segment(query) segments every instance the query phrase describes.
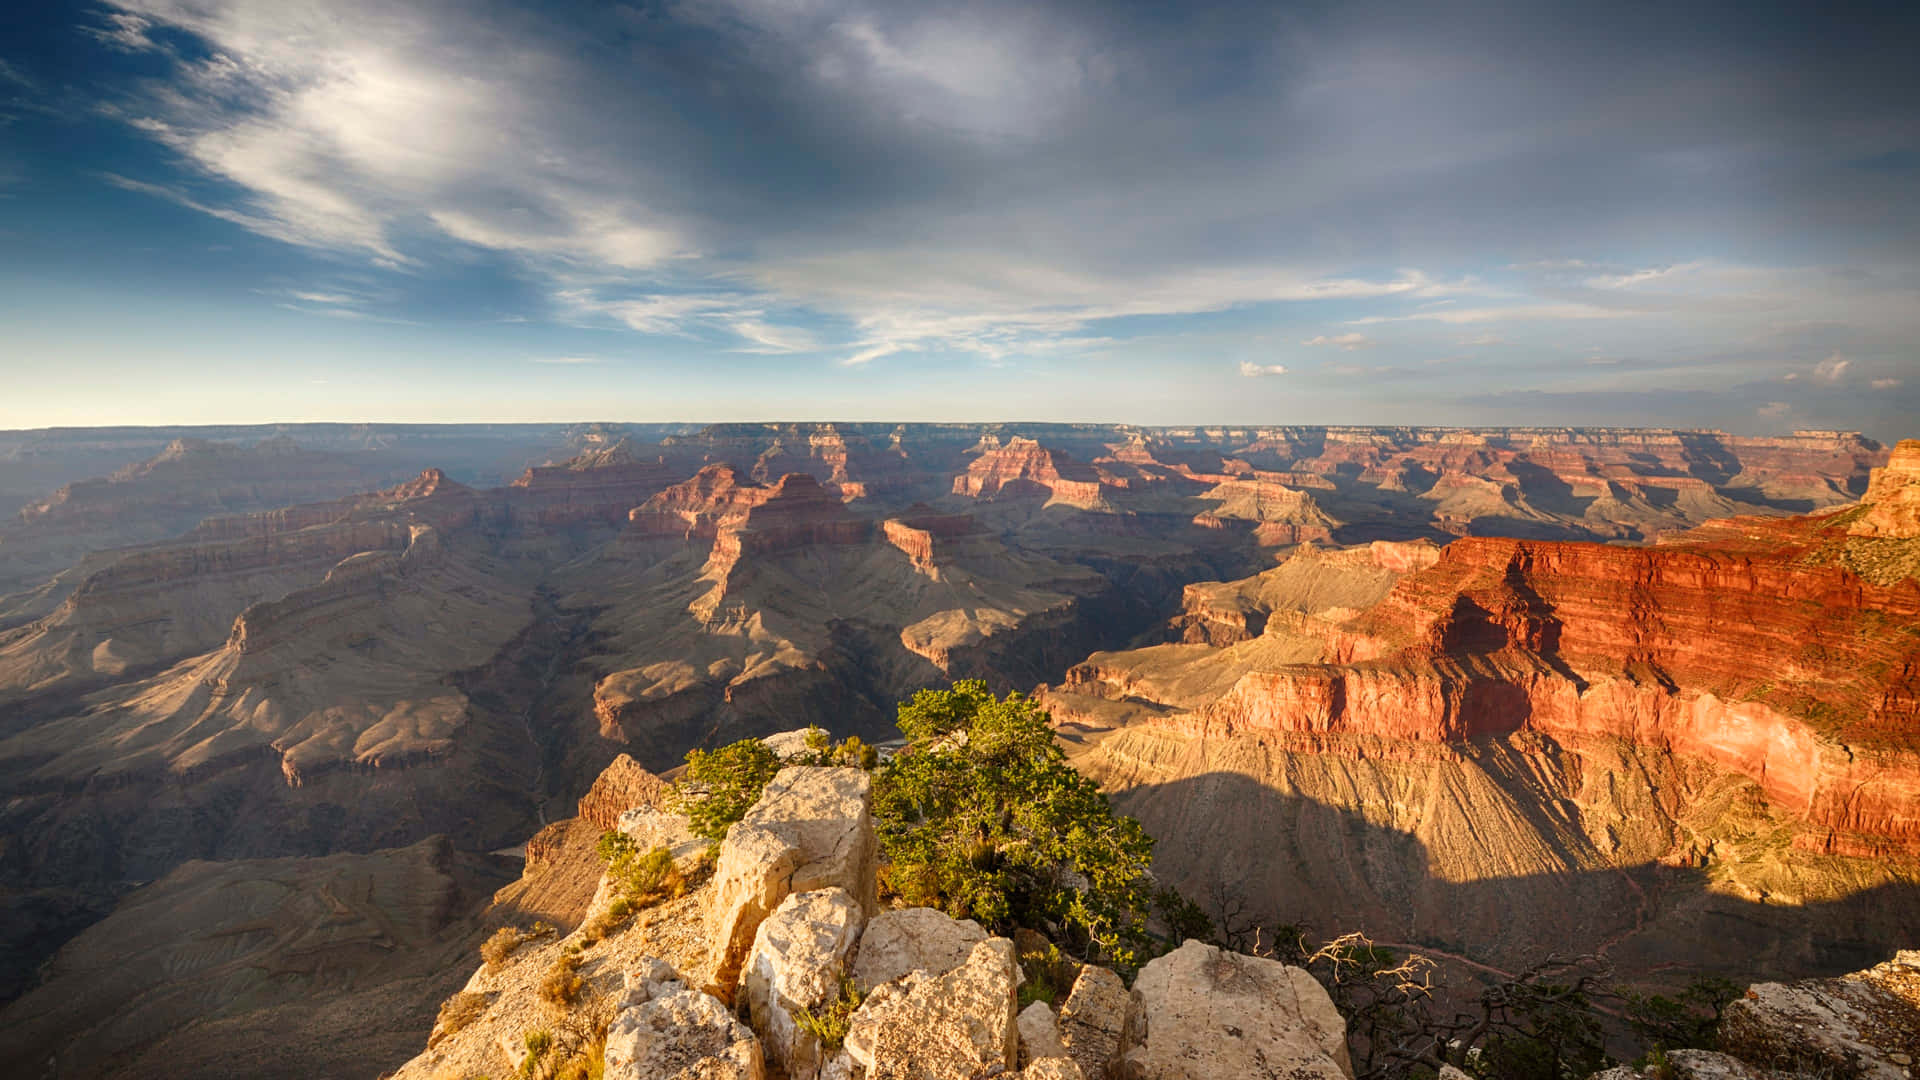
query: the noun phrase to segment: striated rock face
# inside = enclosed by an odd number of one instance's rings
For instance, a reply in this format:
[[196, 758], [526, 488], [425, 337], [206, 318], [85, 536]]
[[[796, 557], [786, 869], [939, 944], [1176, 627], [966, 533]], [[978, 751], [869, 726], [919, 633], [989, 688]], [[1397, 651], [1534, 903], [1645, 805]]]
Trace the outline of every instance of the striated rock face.
[[904, 1080], [942, 1080], [946, 1078], [991, 1075], [993, 1070], [1010, 1071], [1017, 1065], [1016, 989], [1020, 977], [1011, 940], [994, 938], [976, 944], [964, 964], [938, 977], [917, 972], [878, 987], [853, 1015], [846, 1041], [847, 1054], [871, 1077]]
[[992, 437], [982, 442], [980, 455], [968, 467], [966, 473], [954, 479], [953, 494], [979, 499], [1025, 495], [1045, 495], [1050, 501], [1086, 508], [1101, 505], [1108, 490], [1092, 467], [1074, 460], [1063, 451], [1049, 448], [1030, 438], [1015, 437], [1002, 444]]
[[517, 524], [546, 528], [592, 523], [614, 526], [627, 521], [630, 512], [676, 480], [677, 475], [658, 454], [643, 458], [630, 440], [623, 439], [611, 445], [599, 447], [559, 464], [531, 467], [502, 494], [509, 514]]
[[1351, 1080], [1353, 1075], [1345, 1040], [1345, 1025], [1323, 988], [1306, 971], [1273, 961], [1232, 953], [1191, 940], [1177, 950], [1148, 963], [1132, 989], [1137, 1003], [1139, 1044], [1125, 1053], [1120, 1072], [1128, 1080], [1199, 1080], [1216, 1077], [1288, 1076]]
[[606, 767], [578, 803], [578, 817], [601, 831], [619, 827], [622, 816], [635, 809], [660, 807], [668, 786], [653, 774], [642, 768], [628, 755], [620, 754]]
[[1381, 572], [1370, 604], [1352, 567], [1303, 559], [1245, 582], [1196, 586], [1174, 630], [1183, 642], [1091, 657], [1043, 695], [1078, 767], [1094, 776], [1159, 839], [1155, 870], [1191, 894], [1236, 897], [1274, 921], [1369, 929], [1506, 969], [1555, 948], [1605, 950], [1624, 972], [1656, 970], [1680, 949], [1702, 967], [1731, 975], [1844, 970], [1858, 963], [1849, 941], [1882, 942], [1920, 932], [1912, 901], [1920, 872], [1920, 579], [1869, 570], [1898, 568], [1886, 546], [1910, 542], [1849, 533], [1876, 503], [1820, 516], [1722, 521], [1648, 549], [1474, 536], [1451, 543], [1428, 565]]
[[1903, 951], [1886, 963], [1841, 978], [1755, 985], [1725, 1009], [1719, 1029], [1720, 1049], [1757, 1067], [1796, 1070], [1798, 1074], [1878, 1080], [1905, 1080], [1920, 1057], [1920, 951]]
[[1870, 508], [1849, 530], [1850, 535], [1908, 539], [1920, 537], [1920, 440], [1903, 440], [1895, 448], [1886, 466], [1874, 469], [1868, 491], [1863, 500]]
[[649, 1001], [639, 1007], [623, 1011], [607, 1033], [605, 1075], [612, 1080], [764, 1080], [766, 1073], [760, 1045], [753, 1033], [712, 996], [696, 990], [682, 990]]
[[440, 998], [457, 989], [477, 938], [464, 912], [507, 880], [497, 861], [454, 851], [444, 836], [407, 847], [325, 857], [187, 862], [132, 896], [65, 946], [47, 966], [42, 983], [8, 1006], [0, 1032], [0, 1056], [14, 1076], [31, 1061], [33, 1074], [159, 1080], [186, 1075], [225, 1075], [237, 1061], [267, 1061], [311, 1075], [355, 1075], [374, 1061], [385, 1067], [416, 1051]]
[[746, 816], [729, 830], [716, 865], [708, 926], [712, 945], [712, 984], [723, 997], [732, 997], [760, 925], [789, 894], [840, 887], [852, 896], [863, 913], [875, 909], [875, 837], [869, 811], [870, 777], [860, 769], [795, 766], [781, 770]]

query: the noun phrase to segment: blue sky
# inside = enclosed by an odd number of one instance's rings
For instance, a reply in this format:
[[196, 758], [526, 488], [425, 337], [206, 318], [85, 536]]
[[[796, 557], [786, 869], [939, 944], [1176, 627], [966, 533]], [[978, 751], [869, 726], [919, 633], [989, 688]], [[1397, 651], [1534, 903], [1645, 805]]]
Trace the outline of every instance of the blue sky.
[[14, 5], [0, 27], [0, 425], [368, 420], [1010, 419], [1204, 423], [1661, 424], [1766, 431], [1847, 426], [1886, 439], [1920, 432], [1920, 64], [1916, 6], [1354, 4], [894, 3], [734, 0], [625, 5], [129, 0], [109, 5]]

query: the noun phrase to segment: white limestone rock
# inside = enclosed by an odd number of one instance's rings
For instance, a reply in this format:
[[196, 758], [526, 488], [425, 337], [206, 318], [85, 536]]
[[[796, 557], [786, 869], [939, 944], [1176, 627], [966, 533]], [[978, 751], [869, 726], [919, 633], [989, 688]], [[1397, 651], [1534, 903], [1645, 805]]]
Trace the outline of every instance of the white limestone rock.
[[744, 975], [743, 986], [755, 1029], [762, 1037], [768, 1058], [785, 1072], [790, 1080], [815, 1080], [824, 1057], [818, 1038], [797, 1026], [796, 1013], [801, 1009], [820, 1010], [838, 998], [847, 961], [861, 932], [864, 916], [859, 904], [841, 887], [790, 894], [759, 927]]
[[933, 908], [920, 907], [881, 912], [870, 920], [862, 936], [851, 974], [862, 993], [869, 993], [877, 986], [915, 971], [941, 976], [965, 963], [975, 945], [987, 939], [987, 932], [974, 920], [956, 920]]
[[870, 813], [870, 776], [861, 769], [796, 766], [783, 769], [768, 785], [758, 802], [730, 829], [716, 864], [707, 928], [711, 943], [712, 989], [730, 1001], [760, 923], [791, 893], [838, 887], [847, 891], [866, 913], [875, 909], [875, 838]]
[[621, 1011], [609, 1029], [605, 1049], [605, 1077], [609, 1080], [765, 1080], [766, 1074], [760, 1042], [746, 1026], [740, 1023], [722, 1003], [709, 994], [685, 989], [654, 998], [641, 1006]]
[[992, 1076], [1013, 1071], [1017, 1061], [1016, 992], [1019, 976], [1011, 940], [992, 937], [975, 945], [964, 965], [937, 977], [919, 971], [879, 986], [853, 1015], [845, 1046], [850, 1058], [870, 1077], [891, 1080], [949, 1080], [956, 1077]]
[[1125, 1053], [1120, 1074], [1128, 1080], [1222, 1080], [1232, 1077], [1281, 1075], [1300, 1080], [1353, 1080], [1344, 1024], [1324, 989], [1308, 972], [1272, 960], [1246, 956], [1190, 940], [1179, 949], [1148, 963], [1135, 982], [1137, 1044]]

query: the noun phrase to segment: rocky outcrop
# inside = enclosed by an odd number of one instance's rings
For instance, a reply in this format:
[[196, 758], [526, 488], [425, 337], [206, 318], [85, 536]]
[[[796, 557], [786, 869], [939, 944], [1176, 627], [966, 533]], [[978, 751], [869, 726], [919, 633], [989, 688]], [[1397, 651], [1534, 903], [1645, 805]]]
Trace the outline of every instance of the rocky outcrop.
[[1850, 535], [1905, 539], [1920, 537], [1920, 440], [1903, 440], [1894, 449], [1886, 466], [1873, 470], [1868, 491], [1862, 501], [1869, 508], [1848, 530]]
[[627, 521], [630, 512], [678, 479], [659, 454], [643, 457], [631, 441], [624, 438], [611, 445], [597, 447], [557, 465], [533, 466], [501, 493], [511, 519], [520, 526], [550, 528], [589, 524], [617, 526]]
[[953, 494], [979, 499], [1040, 495], [1053, 502], [1085, 508], [1101, 507], [1109, 492], [1092, 466], [1076, 461], [1063, 451], [1050, 448], [1031, 438], [1015, 437], [1003, 443], [990, 437], [982, 441], [980, 454], [953, 483]]
[[1179, 949], [1146, 964], [1135, 983], [1138, 1044], [1125, 1052], [1120, 1071], [1127, 1080], [1198, 1080], [1202, 1078], [1274, 1076], [1352, 1080], [1353, 1073], [1345, 1041], [1345, 1025], [1324, 989], [1306, 971], [1273, 961], [1229, 952], [1190, 940]]
[[680, 989], [621, 1012], [608, 1031], [605, 1049], [605, 1075], [611, 1080], [764, 1080], [766, 1073], [759, 1040], [716, 999], [698, 990]]
[[661, 806], [668, 786], [658, 777], [642, 768], [628, 755], [620, 754], [601, 772], [587, 792], [578, 802], [577, 814], [580, 819], [603, 831], [619, 826], [622, 816], [636, 809]]
[[976, 944], [964, 964], [940, 976], [915, 972], [877, 987], [852, 1017], [846, 1040], [847, 1053], [868, 1077], [907, 1080], [942, 1080], [1012, 1071], [1017, 1064], [1019, 1034], [1016, 1025], [1016, 990], [1020, 977], [1010, 940], [996, 937]]
[[1060, 1037], [1067, 1054], [1087, 1080], [1106, 1080], [1117, 1077], [1122, 1054], [1133, 1040], [1132, 1024], [1134, 1008], [1125, 985], [1116, 973], [1106, 968], [1088, 965], [1081, 969], [1060, 1011], [1059, 1022]]
[[881, 912], [868, 922], [851, 973], [856, 985], [862, 993], [916, 971], [940, 976], [963, 964], [971, 954], [974, 946], [987, 938], [986, 932], [974, 920], [956, 920], [933, 908], [916, 907]]
[[781, 770], [749, 813], [730, 829], [719, 853], [708, 923], [711, 943], [712, 986], [723, 997], [731, 1000], [761, 923], [792, 893], [838, 888], [848, 892], [863, 913], [875, 909], [875, 836], [869, 810], [869, 776], [859, 769], [794, 766]]
[[840, 995], [842, 978], [866, 917], [859, 903], [845, 890], [838, 887], [789, 895], [758, 928], [742, 983], [755, 1029], [764, 1034], [768, 1057], [782, 1069], [789, 1080], [814, 1080], [824, 1057], [818, 1037], [798, 1026], [797, 1015], [801, 1010], [823, 1010]]
[[1718, 1034], [1721, 1050], [1759, 1068], [1796, 1070], [1798, 1074], [1862, 1080], [1907, 1080], [1920, 1056], [1920, 951], [1903, 951], [1886, 963], [1840, 978], [1754, 985], [1723, 1012]]

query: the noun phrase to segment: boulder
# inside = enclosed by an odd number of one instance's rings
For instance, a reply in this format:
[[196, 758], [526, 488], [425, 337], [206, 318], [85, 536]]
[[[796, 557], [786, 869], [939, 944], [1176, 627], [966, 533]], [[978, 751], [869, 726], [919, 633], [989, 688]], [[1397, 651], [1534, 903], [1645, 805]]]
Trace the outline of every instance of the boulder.
[[1908, 1080], [1916, 1058], [1920, 1058], [1920, 951], [1902, 951], [1887, 963], [1837, 978], [1756, 984], [1724, 1010], [1719, 1031], [1721, 1049], [1752, 1065], [1860, 1080]]
[[1127, 1043], [1132, 1000], [1121, 978], [1109, 969], [1088, 965], [1082, 968], [1060, 1012], [1059, 1023], [1060, 1036], [1069, 1056], [1077, 1065], [1087, 1080], [1106, 1080], [1115, 1075], [1118, 1063]]
[[863, 933], [851, 974], [862, 993], [871, 992], [874, 987], [915, 971], [941, 976], [965, 963], [975, 945], [987, 939], [986, 931], [974, 920], [956, 920], [935, 909], [922, 907], [882, 912], [871, 919]]
[[1023, 1066], [1040, 1059], [1068, 1057], [1054, 1012], [1045, 1002], [1035, 1001], [1018, 1014], [1016, 1024], [1020, 1039], [1020, 1061]]
[[935, 1080], [992, 1075], [1013, 1071], [1017, 1059], [1016, 996], [1019, 974], [1010, 939], [992, 938], [975, 945], [964, 964], [942, 976], [916, 972], [880, 985], [853, 1015], [845, 1045], [850, 1058], [870, 1077], [891, 1080]]
[[1129, 1080], [1211, 1080], [1229, 1077], [1285, 1076], [1299, 1080], [1353, 1080], [1344, 1024], [1324, 989], [1308, 972], [1272, 960], [1246, 956], [1190, 940], [1180, 948], [1147, 964], [1135, 982], [1137, 1044], [1123, 1055], [1121, 1074]]
[[875, 837], [870, 815], [870, 777], [861, 769], [794, 766], [780, 771], [746, 815], [728, 831], [716, 866], [707, 928], [711, 945], [712, 989], [730, 1001], [760, 923], [791, 893], [836, 887], [846, 890], [866, 913], [875, 909]]
[[620, 1012], [609, 1029], [605, 1049], [605, 1077], [609, 1080], [765, 1080], [766, 1074], [759, 1040], [719, 1000], [703, 992], [681, 989]]
[[742, 981], [755, 1030], [762, 1036], [768, 1057], [793, 1080], [815, 1080], [824, 1057], [818, 1038], [797, 1026], [796, 1013], [801, 1009], [818, 1010], [837, 999], [848, 958], [859, 936], [864, 917], [859, 905], [846, 890], [837, 887], [789, 895], [759, 927]]
[[[1593, 1075], [1589, 1080], [1790, 1080], [1771, 1071], [1755, 1068], [1727, 1054], [1700, 1050], [1677, 1050], [1666, 1053], [1665, 1065], [1651, 1064], [1638, 1070], [1629, 1065], [1618, 1066]], [[1444, 1069], [1438, 1080], [1471, 1080], [1456, 1068], [1450, 1075]]]
[[801, 728], [776, 733], [762, 737], [761, 742], [783, 761], [805, 756], [813, 751], [807, 744], [807, 737], [811, 729]]

